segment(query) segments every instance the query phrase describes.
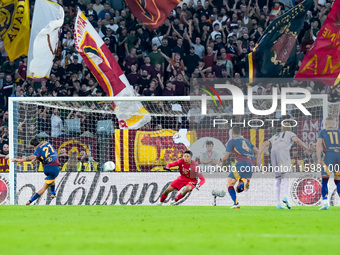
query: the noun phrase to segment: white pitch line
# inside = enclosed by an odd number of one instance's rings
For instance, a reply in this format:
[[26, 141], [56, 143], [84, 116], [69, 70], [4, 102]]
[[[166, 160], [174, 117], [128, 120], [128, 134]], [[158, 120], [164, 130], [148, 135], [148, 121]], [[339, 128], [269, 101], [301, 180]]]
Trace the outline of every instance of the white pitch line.
[[254, 237], [258, 237], [277, 238], [314, 238], [318, 237], [329, 238], [339, 238], [339, 235], [319, 235], [321, 234], [315, 235], [301, 235], [283, 234], [274, 234], [266, 233], [260, 234], [256, 233], [252, 234], [246, 233], [237, 233], [236, 236], [240, 237], [244, 236], [248, 237], [250, 236]]

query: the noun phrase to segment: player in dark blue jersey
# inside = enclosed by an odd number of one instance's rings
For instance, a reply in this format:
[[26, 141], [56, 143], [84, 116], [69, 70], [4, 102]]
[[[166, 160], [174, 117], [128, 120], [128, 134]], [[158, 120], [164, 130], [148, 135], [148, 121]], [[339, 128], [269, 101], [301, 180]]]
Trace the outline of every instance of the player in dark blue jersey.
[[42, 162], [43, 166], [44, 174], [46, 175], [45, 182], [43, 186], [25, 205], [30, 205], [34, 201], [40, 197], [50, 186], [51, 188], [51, 194], [52, 192], [51, 198], [55, 198], [55, 181], [59, 173], [59, 168], [60, 164], [58, 158], [57, 152], [52, 145], [48, 142], [40, 142], [38, 138], [35, 137], [30, 140], [30, 145], [34, 146], [35, 151], [33, 155], [29, 156], [30, 157], [16, 158], [12, 159], [12, 162], [20, 162], [31, 161], [32, 163], [38, 160]]
[[[323, 204], [320, 210], [329, 210], [328, 191], [328, 181], [330, 176], [333, 171], [334, 173], [334, 181], [336, 185], [338, 194], [340, 197], [340, 130], [335, 128], [335, 121], [331, 118], [327, 117], [325, 121], [325, 129], [322, 129], [319, 133], [316, 147], [318, 164], [322, 166], [321, 170], [322, 178], [322, 186], [321, 191], [323, 199]], [[325, 155], [322, 162], [321, 152], [322, 148]]]
[[223, 158], [222, 167], [224, 166], [229, 157], [232, 152], [236, 159], [236, 163], [235, 167], [232, 167], [232, 170], [229, 175], [228, 182], [228, 191], [231, 197], [235, 204], [230, 208], [236, 209], [240, 208], [236, 195], [234, 186], [238, 180], [239, 182], [237, 188], [238, 193], [242, 192], [248, 188], [249, 188], [249, 183], [252, 176], [253, 171], [256, 165], [256, 158], [254, 154], [257, 154], [259, 151], [251, 142], [243, 137], [240, 133], [240, 127], [236, 126], [232, 128], [232, 139], [228, 141], [227, 145], [226, 152]]

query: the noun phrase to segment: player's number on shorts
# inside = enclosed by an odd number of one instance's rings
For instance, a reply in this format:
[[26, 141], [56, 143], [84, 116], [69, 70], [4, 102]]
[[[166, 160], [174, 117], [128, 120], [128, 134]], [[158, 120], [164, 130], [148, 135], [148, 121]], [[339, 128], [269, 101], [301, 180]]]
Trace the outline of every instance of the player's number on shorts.
[[[46, 158], [52, 153], [54, 153], [54, 149], [53, 149], [52, 145], [49, 144], [48, 146], [43, 148], [43, 150], [45, 153], [45, 158]], [[49, 150], [50, 148], [50, 152]]]
[[245, 140], [243, 140], [242, 144], [242, 148], [248, 152], [250, 151], [249, 147], [247, 146], [249, 145], [247, 145]]
[[329, 134], [331, 144], [339, 144], [339, 140], [338, 133], [336, 132], [327, 132], [328, 136]]

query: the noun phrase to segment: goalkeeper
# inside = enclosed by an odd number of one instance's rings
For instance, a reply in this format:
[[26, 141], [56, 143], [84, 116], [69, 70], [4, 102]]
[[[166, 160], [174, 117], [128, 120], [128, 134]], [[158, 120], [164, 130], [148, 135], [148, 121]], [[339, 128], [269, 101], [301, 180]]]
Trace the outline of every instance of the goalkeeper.
[[[170, 168], [177, 166], [179, 167], [180, 176], [170, 184], [170, 185], [164, 192], [161, 196], [159, 205], [163, 204], [169, 193], [171, 193], [174, 189], [179, 190], [185, 186], [184, 190], [178, 194], [174, 200], [170, 203], [173, 205], [182, 198], [189, 192], [190, 192], [195, 188], [198, 190], [205, 183], [205, 179], [203, 175], [199, 171], [199, 167], [196, 162], [192, 160], [192, 155], [193, 155], [191, 151], [188, 150], [184, 152], [183, 159], [170, 163], [166, 165], [165, 170], [170, 171]], [[198, 184], [198, 177], [201, 180]]]

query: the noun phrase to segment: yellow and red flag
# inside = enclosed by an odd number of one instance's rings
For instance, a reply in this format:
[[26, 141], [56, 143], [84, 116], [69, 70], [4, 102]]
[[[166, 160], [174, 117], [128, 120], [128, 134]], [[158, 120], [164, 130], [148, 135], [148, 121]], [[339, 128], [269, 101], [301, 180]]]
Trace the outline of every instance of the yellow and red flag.
[[29, 0], [2, 0], [0, 3], [0, 35], [3, 41], [5, 49], [11, 62], [23, 55], [27, 56], [28, 52], [29, 39], [30, 31]]
[[311, 47], [307, 52], [304, 58], [297, 74], [295, 78], [302, 80], [318, 80], [329, 86], [335, 86], [340, 80], [340, 11], [340, 0], [335, 0], [333, 4], [332, 8], [318, 34], [316, 39]]
[[[75, 25], [75, 45], [77, 50], [81, 55], [87, 66], [107, 95], [111, 97], [120, 96], [133, 96], [133, 90], [126, 77], [115, 59], [97, 32], [82, 12], [78, 9]], [[124, 128], [137, 129], [149, 122], [151, 118], [147, 111], [139, 101], [117, 101], [115, 104], [115, 113], [119, 121], [120, 128]]]
[[182, 0], [165, 0], [167, 1], [161, 0], [125, 0], [127, 5], [136, 18], [137, 18], [150, 28], [152, 30], [156, 29], [163, 24], [166, 19], [168, 15]]

